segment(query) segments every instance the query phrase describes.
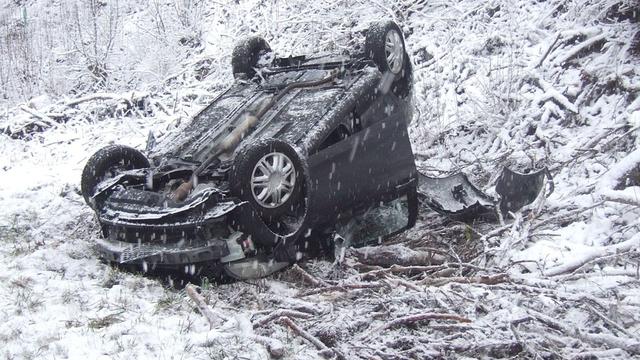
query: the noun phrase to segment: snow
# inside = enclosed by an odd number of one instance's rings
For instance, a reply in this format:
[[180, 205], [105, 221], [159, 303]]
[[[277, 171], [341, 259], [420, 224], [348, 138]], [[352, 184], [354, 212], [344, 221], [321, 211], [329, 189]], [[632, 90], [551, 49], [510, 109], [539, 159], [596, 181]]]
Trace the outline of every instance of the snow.
[[630, 172], [640, 164], [640, 148], [627, 155], [611, 167], [609, 169], [603, 176], [599, 182], [599, 187], [602, 191], [616, 188], [624, 176]]
[[[575, 357], [589, 352], [605, 358], [638, 356], [640, 292], [638, 286], [639, 187], [617, 188], [621, 179], [640, 164], [638, 132], [640, 117], [638, 58], [629, 53], [638, 24], [604, 18], [613, 2], [458, 1], [452, 2], [351, 1], [334, 3], [241, 1], [120, 4], [116, 45], [105, 61], [111, 76], [103, 87], [95, 86], [75, 45], [71, 6], [43, 0], [5, 3], [0, 12], [0, 203], [0, 358], [236, 358], [267, 359], [270, 353], [252, 337], [263, 336], [282, 341], [286, 359], [320, 358], [317, 349], [276, 321], [252, 330], [249, 322], [278, 309], [294, 309], [310, 314], [310, 318], [293, 321], [348, 358], [496, 357], [511, 356]], [[482, 275], [507, 272], [512, 280], [505, 284], [458, 283], [428, 285], [429, 280], [470, 274], [451, 268], [364, 281], [358, 269], [321, 259], [304, 261], [303, 267], [321, 280], [341, 284], [381, 284], [379, 288], [329, 292], [306, 296], [300, 293], [314, 289], [287, 271], [253, 283], [201, 284], [209, 305], [234, 320], [213, 330], [176, 281], [172, 284], [163, 278], [121, 271], [100, 262], [94, 247], [100, 235], [94, 216], [79, 194], [80, 171], [96, 149], [116, 143], [143, 149], [150, 131], [160, 140], [169, 139], [231, 81], [230, 55], [235, 41], [242, 36], [260, 33], [281, 56], [351, 49], [365, 38], [360, 32], [372, 21], [385, 18], [398, 20], [414, 65], [416, 115], [409, 130], [419, 169], [441, 177], [463, 170], [478, 187], [490, 191], [503, 164], [517, 171], [548, 166], [554, 176], [555, 192], [541, 204], [503, 225], [491, 223], [457, 225], [423, 208], [417, 227], [392, 240], [407, 249], [437, 251], [452, 263], [471, 262]], [[432, 321], [373, 332], [391, 321], [417, 313], [455, 313], [473, 321], [469, 324]], [[6, 33], [21, 34], [26, 52], [16, 53]], [[26, 12], [27, 27], [17, 26]], [[549, 318], [562, 326], [560, 330], [549, 325]]]

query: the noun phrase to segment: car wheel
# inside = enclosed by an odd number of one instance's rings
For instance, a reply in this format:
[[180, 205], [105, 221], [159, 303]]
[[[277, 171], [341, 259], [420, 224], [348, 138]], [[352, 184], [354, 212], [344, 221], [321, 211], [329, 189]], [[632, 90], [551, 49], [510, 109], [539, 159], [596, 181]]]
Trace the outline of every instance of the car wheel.
[[239, 150], [230, 174], [230, 183], [232, 194], [250, 203], [263, 219], [273, 220], [289, 213], [293, 213], [303, 200], [302, 195], [303, 184], [302, 163], [296, 151], [288, 143], [275, 139], [270, 139], [247, 145]]
[[115, 176], [122, 171], [149, 167], [150, 163], [142, 153], [135, 149], [127, 146], [119, 145], [110, 145], [99, 150], [90, 157], [83, 170], [81, 178], [81, 192], [87, 204], [93, 208], [96, 207], [92, 200], [96, 186], [101, 182], [107, 179]]
[[251, 78], [256, 74], [255, 69], [259, 64], [258, 63], [261, 56], [272, 51], [266, 40], [260, 37], [254, 36], [243, 39], [237, 43], [232, 52], [232, 69], [234, 77], [235, 78], [246, 76], [246, 78]]
[[369, 29], [366, 36], [365, 47], [366, 56], [375, 62], [381, 72], [390, 72], [395, 75], [400, 75], [404, 68], [406, 53], [402, 32], [397, 24], [392, 21], [386, 21], [384, 22], [374, 23]]

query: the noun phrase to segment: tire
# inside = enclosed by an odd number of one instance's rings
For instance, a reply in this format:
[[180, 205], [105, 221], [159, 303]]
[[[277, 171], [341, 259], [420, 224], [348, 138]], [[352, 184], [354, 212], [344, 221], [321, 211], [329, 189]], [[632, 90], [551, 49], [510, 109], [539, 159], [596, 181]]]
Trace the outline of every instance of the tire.
[[95, 204], [92, 199], [95, 192], [95, 187], [102, 181], [115, 175], [117, 171], [137, 169], [150, 167], [150, 163], [142, 153], [135, 149], [127, 146], [119, 145], [110, 145], [99, 150], [90, 157], [83, 170], [81, 180], [81, 192], [87, 204], [91, 207], [95, 209]]
[[[286, 142], [275, 139], [268, 139], [255, 143], [251, 143], [238, 150], [235, 161], [229, 176], [231, 191], [233, 195], [250, 203], [252, 207], [264, 219], [270, 221], [279, 218], [288, 213], [293, 213], [303, 200], [302, 196], [304, 186], [303, 165], [297, 152]], [[266, 173], [264, 169], [271, 170], [273, 166], [277, 170], [272, 173]], [[282, 160], [282, 166], [276, 166], [276, 160]], [[287, 164], [291, 165], [292, 170], [287, 169]]]
[[258, 62], [261, 55], [272, 51], [267, 42], [262, 37], [253, 36], [244, 39], [237, 43], [232, 52], [232, 69], [234, 78], [245, 77], [249, 79], [253, 78], [257, 72], [253, 69], [258, 66]]
[[[402, 31], [396, 23], [392, 21], [386, 21], [373, 24], [369, 29], [366, 36], [365, 45], [365, 55], [374, 62], [382, 73], [390, 72], [396, 76], [401, 75], [405, 67], [405, 58], [407, 57], [404, 40], [402, 35]], [[386, 47], [388, 43], [391, 48]]]

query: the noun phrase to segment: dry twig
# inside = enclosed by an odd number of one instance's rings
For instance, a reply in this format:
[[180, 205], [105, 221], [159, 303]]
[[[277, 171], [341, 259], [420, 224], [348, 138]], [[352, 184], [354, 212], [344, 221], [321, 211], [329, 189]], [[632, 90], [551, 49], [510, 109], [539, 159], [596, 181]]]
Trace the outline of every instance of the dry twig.
[[324, 357], [329, 358], [335, 355], [334, 351], [326, 346], [323, 342], [299, 326], [290, 318], [286, 316], [282, 316], [279, 321], [294, 331], [297, 335], [302, 337], [314, 345], [318, 349], [320, 354]]
[[387, 283], [381, 282], [372, 282], [368, 283], [350, 283], [335, 285], [314, 289], [304, 292], [299, 293], [297, 296], [302, 297], [328, 292], [339, 291], [344, 292], [351, 290], [375, 289], [389, 286]]
[[557, 33], [557, 34], [554, 40], [550, 46], [548, 48], [545, 53], [537, 63], [535, 66], [535, 68], [537, 68], [541, 66], [544, 61], [555, 47], [555, 46], [560, 38], [561, 34], [562, 33]]
[[391, 321], [376, 329], [371, 333], [378, 332], [399, 326], [406, 325], [421, 321], [430, 320], [449, 320], [466, 323], [470, 323], [473, 322], [469, 319], [455, 314], [431, 313], [424, 313], [420, 314], [417, 314], [401, 317]]
[[[186, 287], [186, 291], [188, 295], [195, 303], [201, 314], [203, 314], [210, 324], [210, 329], [217, 325], [219, 319], [226, 321], [230, 319], [221, 314], [213, 311], [206, 303], [205, 299], [198, 293], [193, 285], [189, 284]], [[242, 332], [242, 336], [243, 336], [266, 347], [271, 356], [278, 359], [284, 355], [284, 345], [278, 340], [250, 333]], [[231, 335], [235, 333], [232, 331]]]
[[635, 355], [640, 354], [640, 343], [636, 340], [630, 340], [617, 337], [607, 334], [599, 333], [599, 334], [583, 332], [576, 328], [572, 328], [546, 315], [531, 309], [528, 309], [529, 314], [535, 319], [551, 328], [561, 332], [570, 337], [577, 338], [596, 346], [600, 346], [604, 345], [611, 349], [618, 348]]
[[229, 319], [223, 315], [219, 313], [215, 313], [206, 303], [205, 299], [198, 293], [193, 285], [189, 284], [185, 288], [188, 296], [193, 300], [201, 314], [207, 319], [210, 325], [210, 329], [214, 328], [215, 326], [219, 325], [219, 320], [226, 321]]
[[441, 286], [448, 283], [456, 283], [469, 284], [473, 283], [478, 284], [493, 285], [509, 281], [509, 278], [507, 274], [498, 274], [496, 275], [481, 276], [465, 277], [451, 277], [431, 278], [427, 278], [418, 282], [422, 285], [433, 286]]
[[43, 114], [38, 111], [27, 106], [21, 105], [19, 109], [44, 122], [45, 127], [48, 126], [55, 126], [57, 123], [47, 115]]
[[325, 281], [318, 278], [312, 275], [302, 268], [296, 264], [294, 264], [291, 268], [292, 271], [301, 276], [303, 280], [311, 285], [316, 286], [327, 286], [327, 283]]
[[263, 317], [253, 322], [253, 328], [255, 328], [266, 325], [273, 320], [284, 316], [292, 318], [298, 318], [307, 319], [311, 317], [311, 315], [307, 313], [302, 312], [288, 309], [278, 309]]

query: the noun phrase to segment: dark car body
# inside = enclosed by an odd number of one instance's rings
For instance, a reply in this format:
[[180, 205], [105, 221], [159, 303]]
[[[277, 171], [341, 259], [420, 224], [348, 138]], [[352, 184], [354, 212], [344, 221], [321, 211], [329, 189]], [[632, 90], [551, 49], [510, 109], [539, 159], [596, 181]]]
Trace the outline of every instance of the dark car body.
[[[258, 255], [282, 262], [294, 261], [312, 243], [325, 241], [342, 224], [371, 210], [398, 199], [405, 201], [406, 221], [395, 232], [411, 227], [415, 221], [417, 210], [416, 190], [418, 177], [407, 129], [412, 116], [411, 67], [408, 58], [402, 76], [393, 77], [383, 73], [365, 56], [311, 58], [302, 57], [277, 59], [260, 73], [262, 79], [237, 80], [194, 117], [189, 124], [163, 137], [149, 152], [151, 167], [123, 171], [99, 184], [92, 201], [104, 236], [98, 243], [100, 254], [109, 261], [124, 264], [142, 264], [146, 267], [177, 267], [214, 262], [228, 264]], [[285, 221], [276, 226], [262, 218], [253, 207], [230, 191], [229, 176], [235, 158], [250, 147], [271, 139], [278, 139], [292, 146], [303, 163], [304, 207], [300, 216], [284, 225]], [[332, 81], [318, 86], [297, 88], [281, 96], [248, 133], [234, 151], [221, 154], [218, 161], [208, 167], [185, 201], [174, 201], [170, 195], [179, 183], [186, 181], [196, 168], [203, 163], [215, 148], [243, 120], [241, 115], [280, 93], [288, 84], [322, 79], [334, 74]]]

